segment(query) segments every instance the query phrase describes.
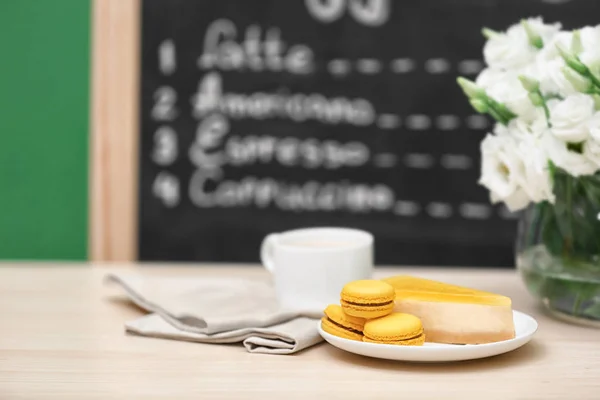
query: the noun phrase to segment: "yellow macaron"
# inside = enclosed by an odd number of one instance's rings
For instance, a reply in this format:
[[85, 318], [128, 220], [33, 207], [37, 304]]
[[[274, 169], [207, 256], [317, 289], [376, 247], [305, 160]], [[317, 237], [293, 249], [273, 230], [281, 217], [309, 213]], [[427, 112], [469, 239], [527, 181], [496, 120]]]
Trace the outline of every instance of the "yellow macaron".
[[381, 317], [391, 313], [394, 307], [395, 291], [394, 287], [384, 281], [376, 280], [359, 280], [350, 282], [343, 287], [340, 297], [341, 297], [340, 303], [345, 313], [352, 316], [369, 319]]
[[365, 319], [350, 316], [344, 313], [340, 305], [333, 304], [326, 307], [324, 311], [325, 316], [322, 319], [322, 327], [324, 331], [336, 336], [353, 340], [362, 341], [363, 335], [362, 331], [365, 323]]
[[386, 344], [420, 346], [424, 344], [425, 340], [425, 336], [421, 320], [417, 317], [413, 315], [405, 313], [393, 313], [386, 316], [366, 321], [363, 332], [364, 336], [362, 341], [367, 342]]

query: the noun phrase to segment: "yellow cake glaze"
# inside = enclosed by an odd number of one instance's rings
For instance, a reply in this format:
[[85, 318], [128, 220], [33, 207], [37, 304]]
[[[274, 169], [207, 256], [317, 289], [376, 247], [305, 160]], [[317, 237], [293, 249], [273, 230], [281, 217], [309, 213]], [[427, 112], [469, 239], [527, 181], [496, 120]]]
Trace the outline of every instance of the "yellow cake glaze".
[[504, 296], [479, 290], [411, 276], [393, 276], [382, 280], [393, 286], [396, 292], [396, 299], [408, 299], [424, 301], [462, 303], [504, 306], [511, 306], [511, 298]]

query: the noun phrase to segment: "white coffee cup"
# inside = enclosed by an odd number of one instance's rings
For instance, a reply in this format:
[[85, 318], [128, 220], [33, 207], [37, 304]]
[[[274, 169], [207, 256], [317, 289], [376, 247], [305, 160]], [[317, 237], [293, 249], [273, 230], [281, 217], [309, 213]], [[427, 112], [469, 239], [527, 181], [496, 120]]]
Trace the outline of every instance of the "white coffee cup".
[[313, 312], [322, 311], [328, 304], [339, 303], [340, 293], [346, 283], [356, 280], [372, 278], [373, 269], [373, 237], [370, 233], [360, 230], [344, 228], [306, 228], [267, 235], [261, 245], [261, 260], [264, 266], [273, 276], [277, 298], [280, 306], [286, 309]]

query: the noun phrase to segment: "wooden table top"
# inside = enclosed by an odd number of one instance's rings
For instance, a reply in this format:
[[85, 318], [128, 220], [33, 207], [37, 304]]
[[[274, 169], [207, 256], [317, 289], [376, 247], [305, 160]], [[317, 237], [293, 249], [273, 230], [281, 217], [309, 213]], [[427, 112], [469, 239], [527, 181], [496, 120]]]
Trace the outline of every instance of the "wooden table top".
[[480, 399], [579, 399], [600, 399], [600, 330], [570, 325], [547, 316], [528, 293], [514, 270], [377, 268], [377, 278], [400, 273], [414, 274], [509, 295], [513, 300], [514, 308], [534, 316], [539, 321], [539, 330], [530, 343], [510, 353], [486, 359], [446, 364], [415, 364], [367, 358], [344, 352], [324, 342], [295, 355], [268, 355], [247, 353], [241, 345], [221, 345], [192, 343], [125, 335], [123, 323], [142, 315], [141, 311], [126, 301], [124, 296], [103, 284], [102, 279], [107, 272], [136, 269], [150, 275], [237, 276], [267, 276], [263, 269], [250, 266], [207, 265], [185, 266], [162, 265], [144, 266], [125, 265], [108, 267], [73, 264], [0, 264], [0, 399], [248, 399], [252, 398], [317, 399]]

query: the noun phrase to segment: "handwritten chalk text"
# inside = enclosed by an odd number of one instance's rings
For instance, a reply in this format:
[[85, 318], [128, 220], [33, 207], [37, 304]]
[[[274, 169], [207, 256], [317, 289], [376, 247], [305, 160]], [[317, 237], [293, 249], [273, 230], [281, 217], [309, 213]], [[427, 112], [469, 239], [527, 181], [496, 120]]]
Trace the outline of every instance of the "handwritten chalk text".
[[296, 122], [312, 120], [334, 125], [343, 123], [360, 126], [367, 126], [374, 122], [376, 115], [375, 109], [371, 102], [363, 98], [350, 99], [343, 97], [328, 98], [321, 94], [316, 93], [306, 94], [297, 93], [293, 94], [284, 89], [275, 93], [259, 92], [248, 94], [243, 93], [223, 92], [222, 87], [222, 77], [218, 72], [206, 74], [199, 84], [197, 93], [193, 95], [191, 101], [193, 109], [192, 113], [195, 118], [202, 118], [209, 113], [217, 111], [234, 119], [250, 118], [262, 120], [268, 118], [288, 118]]
[[262, 208], [273, 206], [283, 210], [296, 211], [330, 211], [341, 210], [355, 213], [380, 212], [389, 211], [395, 204], [394, 192], [387, 186], [382, 184], [374, 184], [351, 183], [347, 181], [335, 182], [323, 182], [310, 181], [303, 183], [292, 183], [279, 181], [271, 178], [260, 178], [249, 176], [239, 181], [229, 180], [221, 180], [223, 172], [197, 170], [190, 181], [189, 190], [190, 199], [195, 206], [203, 208], [218, 207], [222, 208], [243, 207], [255, 207]]

